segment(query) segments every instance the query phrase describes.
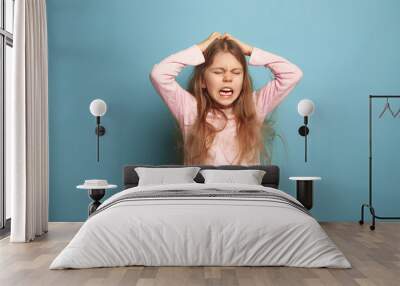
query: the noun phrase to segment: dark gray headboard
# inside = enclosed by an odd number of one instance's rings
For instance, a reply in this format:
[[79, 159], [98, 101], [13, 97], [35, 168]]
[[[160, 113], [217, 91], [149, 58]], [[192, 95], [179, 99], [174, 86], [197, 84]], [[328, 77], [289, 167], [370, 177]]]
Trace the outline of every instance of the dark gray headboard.
[[[263, 186], [270, 187], [278, 189], [279, 185], [279, 167], [275, 165], [257, 165], [251, 166], [229, 165], [216, 166], [206, 165], [191, 165], [196, 166], [202, 169], [215, 169], [228, 170], [251, 169], [257, 169], [267, 171], [263, 178], [262, 183]], [[137, 167], [166, 167], [164, 168], [173, 167], [188, 167], [190, 166], [178, 165], [126, 165], [123, 169], [123, 189], [134, 187], [138, 186], [138, 176], [134, 169]], [[204, 179], [200, 173], [198, 173], [194, 180], [199, 183], [204, 183]]]

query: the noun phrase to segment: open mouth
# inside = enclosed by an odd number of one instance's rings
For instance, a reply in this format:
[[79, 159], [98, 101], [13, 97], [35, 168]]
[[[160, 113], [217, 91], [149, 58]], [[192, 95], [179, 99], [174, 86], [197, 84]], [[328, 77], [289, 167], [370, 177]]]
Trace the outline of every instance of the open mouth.
[[219, 94], [222, 96], [232, 96], [233, 94], [233, 89], [225, 87], [225, 88], [220, 89]]

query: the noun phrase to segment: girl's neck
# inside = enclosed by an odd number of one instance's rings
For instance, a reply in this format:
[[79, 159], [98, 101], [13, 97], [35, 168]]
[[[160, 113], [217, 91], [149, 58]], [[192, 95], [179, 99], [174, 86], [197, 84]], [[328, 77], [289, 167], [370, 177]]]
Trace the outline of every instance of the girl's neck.
[[226, 115], [229, 116], [233, 114], [233, 109], [234, 108], [230, 107], [219, 106], [215, 108], [215, 111], [218, 110], [222, 112]]
[[[220, 113], [219, 112], [221, 112], [225, 115], [227, 119], [231, 119], [235, 117], [234, 116], [233, 109], [231, 108], [219, 108], [216, 110], [212, 111], [213, 115], [219, 118], [223, 118], [223, 115]], [[217, 110], [219, 111], [218, 113]]]
[[232, 115], [233, 113], [233, 107], [232, 105], [226, 106], [225, 106], [221, 104], [217, 103], [216, 102], [215, 107], [223, 112], [227, 115]]

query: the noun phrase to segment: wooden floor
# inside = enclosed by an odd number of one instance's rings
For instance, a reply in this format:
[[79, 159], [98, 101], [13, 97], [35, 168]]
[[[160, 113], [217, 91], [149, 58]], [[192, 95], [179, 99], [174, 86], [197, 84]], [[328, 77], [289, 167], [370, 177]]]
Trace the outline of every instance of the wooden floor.
[[257, 286], [266, 285], [381, 285], [385, 286], [400, 285], [400, 223], [381, 223], [377, 224], [376, 231], [370, 231], [367, 225], [360, 226], [356, 223], [325, 223], [321, 224], [331, 238], [344, 253], [354, 267], [348, 270], [338, 269], [314, 269], [283, 267], [127, 267], [78, 270], [48, 270], [49, 264], [79, 229], [82, 223], [49, 223], [49, 233], [31, 243], [9, 243], [9, 237], [0, 241], [0, 286], [35, 285], [66, 285], [70, 286], [79, 285], [165, 285], [169, 286], [190, 285], [253, 285]]

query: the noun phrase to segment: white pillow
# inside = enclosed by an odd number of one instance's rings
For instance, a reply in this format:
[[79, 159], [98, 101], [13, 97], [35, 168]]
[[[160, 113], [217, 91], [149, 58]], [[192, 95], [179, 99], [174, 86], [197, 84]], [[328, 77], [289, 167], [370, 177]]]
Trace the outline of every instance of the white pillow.
[[173, 184], [188, 183], [197, 183], [193, 180], [201, 168], [199, 167], [190, 167], [168, 168], [169, 167], [161, 168], [154, 168], [140, 167], [136, 167], [135, 170], [138, 175], [139, 179], [138, 186], [153, 185]]
[[205, 183], [233, 183], [242, 184], [261, 185], [262, 179], [266, 172], [262, 170], [249, 169], [247, 170], [224, 170], [207, 169], [199, 171], [205, 179]]

